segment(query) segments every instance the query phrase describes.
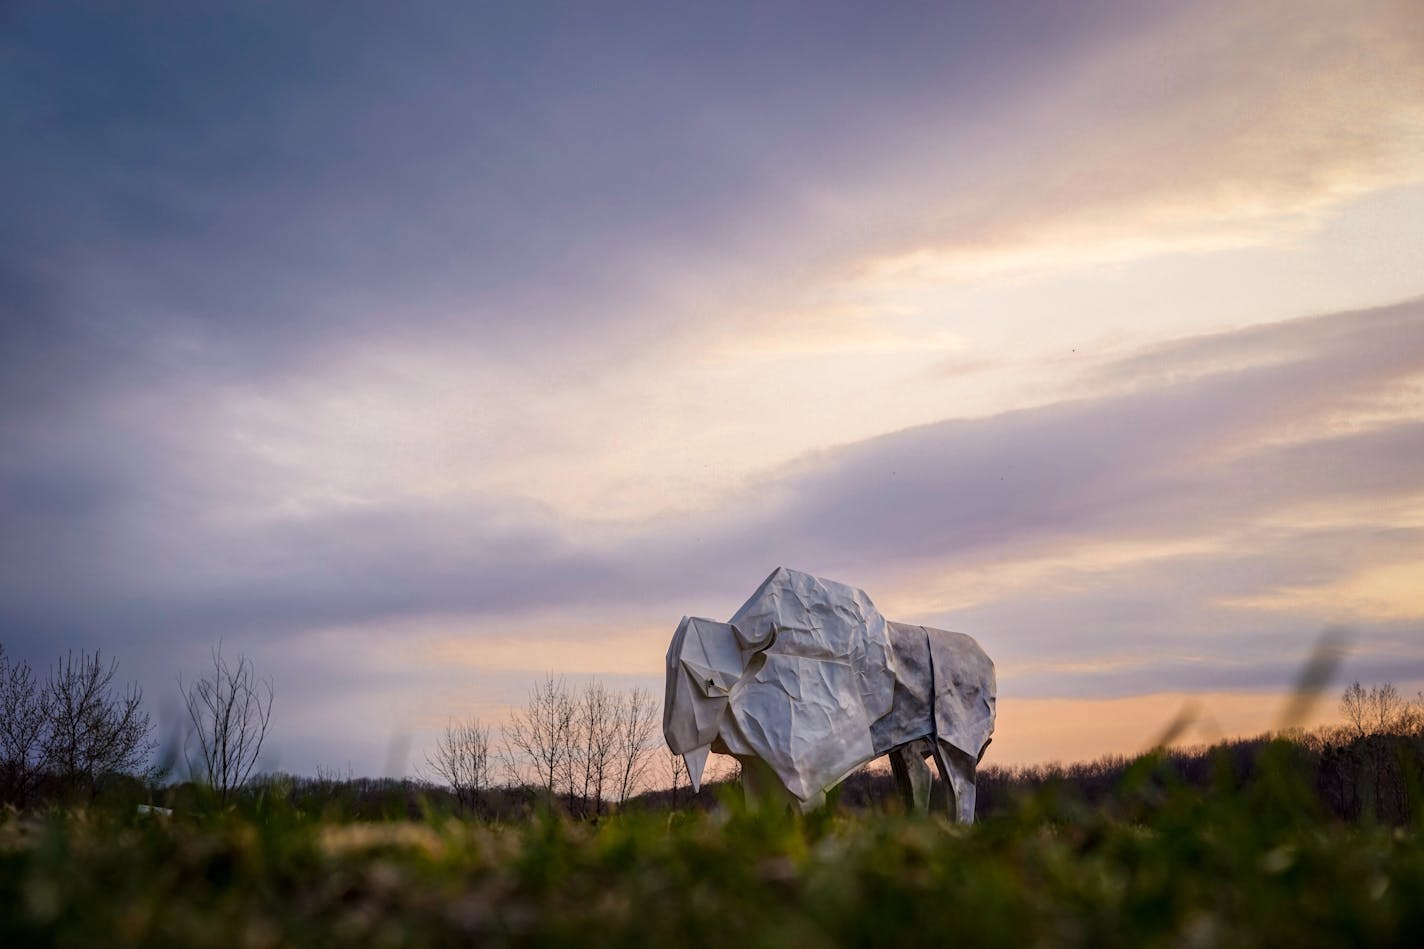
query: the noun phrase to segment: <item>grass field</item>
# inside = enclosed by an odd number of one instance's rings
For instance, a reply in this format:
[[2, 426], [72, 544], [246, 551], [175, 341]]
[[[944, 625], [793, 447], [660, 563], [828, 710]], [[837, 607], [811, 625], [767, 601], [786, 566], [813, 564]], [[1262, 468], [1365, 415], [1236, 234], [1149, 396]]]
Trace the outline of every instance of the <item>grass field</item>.
[[421, 821], [357, 822], [277, 807], [164, 818], [77, 810], [6, 816], [0, 828], [0, 945], [531, 945], [703, 946], [736, 949], [765, 946], [857, 946], [1424, 945], [1424, 850], [1417, 830], [1329, 820], [1287, 768], [1266, 768], [1245, 788], [1200, 791], [1164, 781], [1149, 758], [1133, 769], [1110, 804], [1090, 807], [1051, 789], [1024, 798], [971, 828], [889, 814], [824, 813], [804, 818], [744, 812], [731, 796], [715, 814], [629, 814], [586, 824], [551, 815], [508, 826], [433, 816]]

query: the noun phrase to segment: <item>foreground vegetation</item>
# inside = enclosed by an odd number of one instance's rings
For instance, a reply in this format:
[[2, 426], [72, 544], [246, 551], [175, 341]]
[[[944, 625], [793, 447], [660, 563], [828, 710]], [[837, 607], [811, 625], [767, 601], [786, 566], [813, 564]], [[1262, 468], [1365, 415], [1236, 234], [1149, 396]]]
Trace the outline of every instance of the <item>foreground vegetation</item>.
[[[452, 729], [431, 764], [444, 782], [266, 775], [246, 781], [251, 755], [238, 755], [234, 781], [209, 757], [192, 782], [128, 773], [98, 753], [114, 744], [70, 738], [111, 734], [135, 700], [107, 688], [114, 671], [93, 656], [60, 665], [41, 683], [23, 667], [0, 668], [0, 710], [33, 712], [0, 716], [0, 816], [0, 945], [676, 945], [716, 947], [878, 945], [1424, 945], [1424, 708], [1383, 687], [1346, 689], [1339, 728], [1066, 766], [981, 770], [978, 826], [900, 815], [888, 774], [863, 771], [835, 790], [830, 808], [807, 817], [744, 811], [734, 785], [693, 795], [684, 785], [628, 796], [629, 769], [608, 785], [598, 742], [554, 742], [540, 781], [491, 782], [489, 732], [473, 726]], [[558, 721], [579, 722], [573, 710], [602, 708], [591, 688], [582, 703], [547, 701]], [[234, 733], [226, 717], [194, 714], [220, 737]], [[241, 663], [214, 688], [241, 696]], [[589, 714], [588, 723], [647, 719]], [[553, 678], [539, 696], [563, 694]], [[564, 737], [605, 732], [571, 727]]]
[[973, 829], [882, 812], [831, 811], [805, 818], [743, 812], [730, 794], [716, 812], [629, 812], [593, 823], [547, 814], [514, 824], [430, 815], [418, 820], [361, 821], [269, 800], [160, 817], [115, 809], [57, 810], [0, 819], [0, 945], [139, 945], [428, 944], [717, 946], [922, 945], [1385, 945], [1424, 944], [1424, 850], [1417, 826], [1333, 819], [1321, 805], [1298, 745], [1280, 742], [1262, 747], [1246, 780], [1224, 756], [1208, 788], [1185, 784], [1164, 756], [1149, 756], [1129, 766], [1111, 797], [1092, 803], [1059, 782], [1006, 801]]

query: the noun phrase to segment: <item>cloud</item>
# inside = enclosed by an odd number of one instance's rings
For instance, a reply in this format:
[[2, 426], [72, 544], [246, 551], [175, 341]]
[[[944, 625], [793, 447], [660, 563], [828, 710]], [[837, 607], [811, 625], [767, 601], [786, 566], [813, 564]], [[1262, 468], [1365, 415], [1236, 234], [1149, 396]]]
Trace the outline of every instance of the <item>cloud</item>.
[[[1088, 31], [1105, 10], [1077, 22], [1021, 21], [1010, 4], [1000, 12], [855, 9], [669, 12], [639, 10], [632, 30], [610, 11], [471, 10], [456, 4], [434, 5], [393, 22], [369, 9], [353, 9], [338, 23], [310, 8], [93, 11], [57, 3], [15, 14], [6, 36], [7, 177], [27, 182], [0, 233], [8, 255], [24, 252], [27, 276], [69, 290], [69, 325], [186, 337], [214, 371], [229, 360], [250, 374], [301, 364], [346, 335], [402, 332], [396, 323], [478, 336], [482, 346], [529, 354], [547, 350], [550, 331], [587, 351], [645, 319], [658, 277], [721, 261], [734, 270], [780, 243], [785, 231], [756, 222], [803, 215], [786, 171], [813, 158], [853, 168], [900, 119], [883, 106], [907, 89], [942, 103], [963, 102], [956, 79], [1002, 72], [1036, 39]], [[859, 121], [863, 136], [843, 135], [848, 115]], [[566, 319], [570, 299], [578, 301], [579, 319]]]
[[[367, 680], [374, 704], [398, 707], [413, 721], [434, 714], [408, 692], [456, 695], [451, 670], [477, 670], [484, 642], [501, 667], [560, 668], [560, 642], [619, 644], [647, 656], [609, 655], [607, 674], [656, 676], [655, 630], [684, 613], [726, 615], [769, 569], [781, 562], [864, 585], [893, 616], [972, 631], [990, 644], [1004, 671], [1005, 696], [1111, 696], [1161, 691], [1284, 688], [1314, 634], [1327, 619], [1355, 624], [1359, 674], [1419, 671], [1418, 617], [1387, 580], [1415, 561], [1424, 532], [1424, 426], [1399, 403], [1424, 370], [1424, 299], [1380, 310], [1335, 314], [1161, 345], [1095, 369], [1105, 394], [972, 420], [947, 420], [811, 454], [724, 498], [713, 514], [681, 514], [628, 523], [583, 523], [511, 497], [368, 498], [311, 507], [258, 505], [280, 485], [280, 469], [201, 440], [185, 446], [186, 426], [162, 427], [173, 406], [117, 406], [117, 427], [98, 416], [82, 440], [30, 438], [0, 469], [0, 503], [8, 529], [0, 540], [1, 632], [10, 652], [42, 665], [58, 645], [118, 650], [164, 694], [166, 672], [219, 638], [260, 654], [300, 691], [293, 712]], [[1382, 400], [1399, 409], [1358, 427], [1318, 424], [1350, 405], [1370, 408]], [[320, 677], [292, 661], [315, 648], [343, 656]], [[596, 652], [574, 649], [583, 670]]]
[[[680, 525], [683, 540], [654, 541], [633, 560], [659, 565], [659, 579], [674, 586], [678, 570], [726, 583], [740, 569], [749, 588], [759, 571], [783, 562], [863, 584], [893, 613], [903, 602], [915, 619], [983, 633], [1004, 660], [1096, 661], [1123, 651], [1141, 658], [1130, 667], [1022, 678], [1010, 690], [1068, 689], [1073, 694], [1134, 694], [1158, 689], [1287, 686], [1297, 650], [1329, 619], [1361, 623], [1363, 650], [1410, 637], [1424, 616], [1386, 580], [1416, 561], [1421, 528], [1398, 517], [1424, 503], [1424, 427], [1418, 423], [1417, 383], [1424, 370], [1424, 300], [1393, 307], [1300, 320], [1162, 346], [1101, 368], [1096, 376], [1116, 381], [1109, 394], [974, 420], [947, 420], [806, 457], [715, 517]], [[1341, 425], [1342, 408], [1371, 406], [1413, 392], [1416, 400], [1362, 426]], [[1405, 646], [1391, 661], [1412, 669], [1424, 654]], [[1361, 587], [1367, 595], [1328, 601], [1329, 592]]]
[[1072, 270], [1170, 253], [1198, 253], [1286, 242], [1318, 226], [1326, 210], [1369, 191], [1421, 180], [1417, 155], [1424, 112], [1414, 91], [1424, 82], [1424, 27], [1410, 3], [1384, 2], [1358, 5], [1347, 19], [1328, 3], [1204, 4], [1111, 34], [1109, 40], [1056, 67], [996, 120], [996, 148], [976, 152], [985, 165], [976, 176], [974, 163], [913, 198], [918, 227], [886, 228], [902, 238], [865, 251], [850, 281], [871, 298], [919, 284], [955, 282], [1021, 272]]
[[[360, 7], [336, 22], [303, 8], [92, 10], [51, 3], [8, 14], [0, 52], [0, 172], [19, 187], [0, 228], [0, 638], [38, 662], [63, 645], [105, 645], [160, 673], [220, 636], [287, 660], [352, 650], [328, 673], [304, 672], [314, 705], [349, 682], [385, 695], [375, 642], [464, 643], [447, 654], [513, 666], [520, 641], [552, 658], [570, 640], [628, 645], [684, 610], [724, 616], [775, 563], [857, 581], [910, 617], [985, 631], [1010, 667], [1048, 663], [1018, 687], [1111, 690], [1279, 682], [1283, 646], [1311, 633], [1334, 597], [1377, 652], [1410, 631], [1412, 603], [1397, 593], [1421, 495], [1421, 301], [1164, 341], [1153, 304], [1092, 322], [1091, 335], [1118, 333], [1113, 354], [1044, 367], [1042, 337], [1062, 338], [1057, 302], [1037, 316], [990, 306], [970, 321], [934, 297], [946, 284], [1296, 239], [1353, 196], [1418, 179], [1421, 22], [1412, 5], [1219, 4], [1187, 10], [1105, 2], [1055, 10], [1008, 4], [655, 13], [434, 8], [393, 22]], [[404, 666], [386, 678], [395, 691], [434, 678]], [[1004, 381], [1031, 362], [1052, 388]], [[950, 355], [958, 389], [932, 369]]]
[[103, 441], [101, 422], [83, 452], [45, 466], [34, 449], [28, 465], [7, 465], [4, 493], [10, 610], [44, 603], [68, 617], [104, 615], [112, 605], [68, 594], [76, 581], [147, 606], [140, 622], [153, 624], [166, 609], [175, 615], [162, 625], [222, 632], [222, 626], [281, 626], [419, 611], [502, 612], [541, 603], [599, 603], [661, 589], [692, 594], [784, 562], [836, 572], [888, 574], [924, 563], [940, 568], [1025, 557], [1087, 541], [1156, 543], [1229, 534], [1302, 506], [1424, 494], [1424, 427], [1409, 416], [1350, 432], [1282, 440], [1346, 403], [1389, 393], [1424, 372], [1424, 303], [1416, 301], [1380, 311], [1342, 314], [1241, 331], [1238, 352], [1267, 350], [1292, 357], [1214, 373], [1196, 372], [1202, 358], [1233, 348], [1233, 335], [1185, 342], [1106, 366], [1104, 378], [1153, 378], [1112, 394], [979, 419], [944, 421], [813, 454], [731, 498], [714, 514], [671, 517], [648, 524], [585, 526], [511, 497], [355, 502], [308, 511], [259, 508], [245, 515], [243, 486], [275, 475], [241, 454], [213, 457], [210, 445], [154, 435], [124, 451], [130, 430]]
[[[1104, 528], [1150, 534], [1211, 518], [1221, 523], [1307, 497], [1415, 490], [1421, 485], [1420, 426], [1407, 418], [1375, 430], [1287, 445], [1276, 444], [1281, 433], [1321, 418], [1350, 400], [1391, 392], [1424, 372], [1421, 304], [1417, 301], [1377, 313], [1335, 315], [1326, 333], [1318, 322], [1279, 324], [1270, 330], [1283, 354], [1317, 339], [1318, 345], [1296, 359], [1152, 385], [1102, 398], [1084, 399], [975, 420], [948, 420], [828, 451], [776, 488], [792, 500], [760, 528], [783, 545], [907, 559], [917, 555], [975, 556], [992, 547]], [[1165, 349], [1154, 354], [1160, 379], [1173, 379]], [[1203, 343], [1185, 345], [1183, 367], [1194, 367]], [[1246, 347], [1262, 346], [1260, 329], [1245, 332]]]
[[[11, 31], [7, 81], [16, 100], [4, 172], [28, 185], [0, 234], [9, 271], [6, 331], [22, 323], [63, 345], [11, 347], [6, 369], [48, 359], [69, 383], [162, 355], [210, 378], [260, 378], [325, 365], [354, 338], [458, 344], [553, 370], [648, 348], [652, 334], [692, 345], [733, 328], [820, 319], [814, 298], [858, 268], [920, 271], [944, 254], [961, 261], [1150, 252], [1182, 239], [1188, 246], [1310, 214], [1319, 204], [1415, 174], [1419, 28], [1408, 4], [1359, 4], [1343, 19], [1326, 7], [1221, 5], [1184, 14], [1105, 3], [1052, 14], [1015, 5], [877, 11], [705, 13], [693, 21], [643, 14], [635, 32], [574, 13], [562, 30], [531, 14], [438, 10], [393, 27], [358, 11], [338, 25], [298, 9], [171, 13], [28, 11]], [[58, 318], [37, 316], [37, 296], [59, 301]]]

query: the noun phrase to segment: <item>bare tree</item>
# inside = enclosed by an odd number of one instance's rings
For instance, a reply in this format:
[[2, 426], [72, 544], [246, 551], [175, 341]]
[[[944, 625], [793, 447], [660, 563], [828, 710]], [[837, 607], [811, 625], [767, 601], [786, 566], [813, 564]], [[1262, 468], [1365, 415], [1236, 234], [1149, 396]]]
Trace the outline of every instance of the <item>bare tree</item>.
[[0, 643], [0, 801], [24, 806], [38, 785], [43, 761], [43, 745], [49, 714], [49, 693], [39, 685], [30, 665], [24, 661], [12, 663]]
[[567, 789], [572, 783], [571, 749], [574, 724], [574, 703], [563, 679], [548, 674], [543, 681], [532, 688], [526, 706], [521, 710], [516, 710], [502, 730], [502, 756], [511, 781], [521, 783], [526, 767], [532, 769], [537, 783], [552, 801], [562, 786]]
[[615, 747], [615, 758], [618, 802], [625, 803], [641, 781], [648, 766], [650, 755], [657, 743], [656, 729], [658, 715], [656, 703], [651, 693], [643, 689], [633, 689], [623, 695], [617, 710], [617, 725]]
[[1357, 679], [1346, 688], [1340, 701], [1340, 711], [1346, 722], [1348, 729], [1358, 737], [1364, 736], [1367, 732], [1368, 724], [1368, 693]]
[[1372, 729], [1377, 733], [1384, 734], [1394, 731], [1398, 720], [1403, 717], [1407, 709], [1407, 703], [1392, 682], [1386, 682], [1371, 689], [1369, 706]]
[[671, 777], [672, 803], [673, 810], [677, 808], [679, 790], [684, 782], [688, 782], [690, 787], [688, 772], [683, 756], [667, 749], [668, 756], [667, 761]]
[[459, 721], [451, 719], [438, 739], [435, 750], [426, 756], [427, 765], [452, 789], [461, 808], [472, 809], [476, 807], [481, 797], [491, 787], [491, 731], [474, 716]]
[[269, 726], [274, 693], [270, 679], [258, 679], [252, 664], [246, 656], [240, 655], [235, 666], [229, 664], [219, 643], [212, 651], [212, 668], [190, 686], [184, 687], [180, 677], [179, 683], [198, 748], [198, 760], [189, 767], [199, 772], [225, 804], [232, 793], [246, 783], [256, 763]]
[[41, 746], [45, 766], [69, 788], [93, 791], [97, 779], [105, 773], [138, 771], [154, 748], [149, 717], [142, 709], [142, 690], [132, 682], [122, 694], [115, 693], [113, 681], [117, 668], [117, 660], [105, 666], [97, 649], [92, 655], [82, 651], [77, 656], [71, 651], [53, 667], [46, 687], [48, 706], [48, 729]]
[[612, 783], [616, 749], [619, 736], [619, 696], [607, 689], [601, 682], [595, 680], [587, 683], [576, 699], [573, 758], [581, 779], [580, 797], [585, 807], [591, 801], [594, 813], [601, 814], [606, 790]]
[[1406, 699], [1392, 683], [1388, 682], [1365, 689], [1358, 680], [1345, 689], [1340, 702], [1341, 712], [1347, 723], [1347, 729], [1358, 737], [1374, 734], [1395, 734], [1413, 731], [1420, 726], [1421, 712], [1420, 706]]

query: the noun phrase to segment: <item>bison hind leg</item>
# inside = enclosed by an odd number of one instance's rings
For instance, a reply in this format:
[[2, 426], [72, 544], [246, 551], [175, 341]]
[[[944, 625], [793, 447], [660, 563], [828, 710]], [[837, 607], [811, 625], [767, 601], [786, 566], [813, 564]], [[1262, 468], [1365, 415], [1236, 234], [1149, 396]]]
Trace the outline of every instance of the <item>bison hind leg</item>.
[[975, 772], [977, 763], [974, 757], [942, 740], [935, 740], [933, 754], [938, 770], [948, 789], [948, 808], [951, 819], [961, 823], [974, 823], [976, 800]]
[[931, 745], [926, 739], [918, 739], [891, 750], [889, 754], [892, 771], [907, 812], [928, 815], [932, 777], [925, 759], [931, 752]]

